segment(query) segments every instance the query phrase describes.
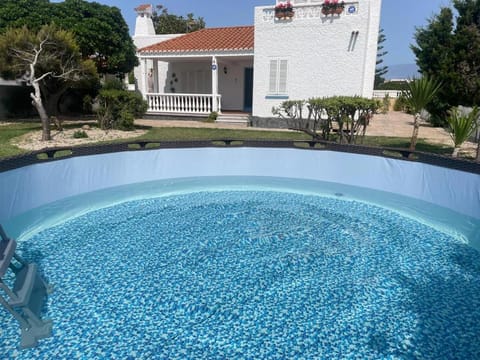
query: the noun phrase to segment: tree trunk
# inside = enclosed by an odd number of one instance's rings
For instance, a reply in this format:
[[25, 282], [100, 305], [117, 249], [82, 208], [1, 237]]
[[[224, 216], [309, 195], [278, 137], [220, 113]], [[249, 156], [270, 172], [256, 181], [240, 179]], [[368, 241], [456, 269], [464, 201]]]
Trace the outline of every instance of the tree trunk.
[[458, 153], [460, 149], [460, 147], [459, 146], [455, 146], [453, 151], [452, 156], [453, 158], [457, 158], [458, 157]]
[[57, 116], [59, 113], [58, 107], [60, 98], [62, 96], [63, 92], [60, 93], [50, 94], [49, 94], [48, 98], [45, 99], [45, 107], [47, 112], [49, 116]]
[[419, 129], [420, 125], [420, 114], [418, 113], [416, 113], [414, 117], [414, 126], [412, 135], [411, 140], [411, 142], [409, 150], [413, 152], [415, 150], [418, 138]]
[[65, 84], [59, 88], [54, 92], [46, 86], [40, 86], [40, 90], [46, 95], [44, 99], [45, 103], [45, 108], [49, 116], [58, 116], [60, 112], [59, 109], [59, 103], [61, 98], [68, 88], [67, 84]]
[[42, 101], [40, 87], [37, 82], [33, 82], [32, 86], [36, 92], [30, 94], [32, 100], [32, 104], [36, 109], [40, 117], [42, 125], [42, 141], [47, 141], [51, 140], [50, 129], [50, 123], [49, 118], [45, 109]]

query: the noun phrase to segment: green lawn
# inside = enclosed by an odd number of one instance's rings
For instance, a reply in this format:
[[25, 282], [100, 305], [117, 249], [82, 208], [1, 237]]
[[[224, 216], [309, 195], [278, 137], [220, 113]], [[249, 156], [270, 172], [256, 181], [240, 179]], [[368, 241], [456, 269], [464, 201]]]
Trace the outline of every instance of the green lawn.
[[[149, 131], [141, 137], [118, 141], [149, 140], [163, 141], [178, 140], [200, 140], [223, 139], [230, 139], [243, 140], [247, 139], [258, 140], [310, 140], [309, 136], [303, 133], [279, 131], [240, 130], [200, 128], [158, 128], [140, 127]], [[41, 129], [40, 123], [14, 123], [0, 126], [0, 158], [3, 158], [25, 153], [25, 151], [10, 144], [10, 140], [31, 131]], [[363, 142], [364, 145], [407, 149], [409, 146], [410, 139], [394, 137], [366, 137]], [[450, 155], [453, 149], [451, 146], [444, 146], [436, 144], [431, 144], [421, 140], [417, 143], [417, 150], [427, 152], [445, 155]], [[83, 124], [78, 123], [74, 125], [66, 125], [65, 127], [81, 126]]]
[[229, 139], [244, 140], [248, 139], [253, 140], [310, 140], [309, 136], [303, 133], [294, 132], [278, 131], [241, 130], [227, 129], [193, 128], [173, 128], [149, 128], [148, 133], [136, 139], [147, 140], [158, 140], [162, 141], [175, 140], [199, 140], [222, 139]]
[[[363, 143], [364, 145], [380, 147], [389, 147], [403, 149], [408, 149], [410, 145], [410, 138], [391, 137], [369, 136], [364, 139]], [[448, 145], [432, 144], [420, 139], [416, 146], [416, 151], [431, 153], [442, 155], [451, 155], [453, 151], [453, 147]]]
[[25, 151], [17, 147], [10, 144], [10, 140], [14, 138], [22, 135], [32, 131], [41, 129], [40, 123], [13, 123], [6, 125], [0, 125], [0, 158], [2, 158], [17, 155], [25, 152]]

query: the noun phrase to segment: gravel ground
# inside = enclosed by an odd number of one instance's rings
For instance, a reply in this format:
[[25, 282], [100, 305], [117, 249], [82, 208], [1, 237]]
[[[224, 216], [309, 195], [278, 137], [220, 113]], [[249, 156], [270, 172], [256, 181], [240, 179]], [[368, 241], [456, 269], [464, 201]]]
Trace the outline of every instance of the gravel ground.
[[88, 138], [79, 138], [77, 139], [73, 137], [74, 132], [82, 129], [82, 127], [75, 129], [66, 129], [63, 131], [52, 130], [51, 134], [52, 140], [47, 142], [41, 140], [42, 131], [38, 131], [30, 132], [22, 136], [12, 140], [12, 144], [26, 150], [30, 150], [32, 151], [47, 148], [71, 146], [85, 144], [102, 141], [112, 141], [118, 139], [123, 139], [141, 136], [147, 132], [146, 130], [123, 131], [117, 130], [113, 130], [105, 131], [94, 127], [83, 130], [88, 136]]

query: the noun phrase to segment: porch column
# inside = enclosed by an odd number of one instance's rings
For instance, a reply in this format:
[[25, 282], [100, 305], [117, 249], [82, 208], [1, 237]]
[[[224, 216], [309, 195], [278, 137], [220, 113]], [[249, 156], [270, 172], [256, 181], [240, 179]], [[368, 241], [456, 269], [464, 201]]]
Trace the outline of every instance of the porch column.
[[146, 95], [147, 93], [147, 81], [148, 83], [147, 74], [147, 59], [145, 58], [140, 58], [141, 81], [141, 90], [140, 88], [143, 97], [146, 101], [147, 97]]
[[212, 111], [217, 112], [218, 112], [218, 104], [217, 100], [218, 90], [218, 65], [217, 60], [215, 56], [213, 56], [212, 59], [212, 67], [211, 65], [212, 73]]
[[154, 84], [153, 88], [153, 92], [158, 93], [159, 93], [159, 85], [158, 60], [153, 60], [153, 84]]

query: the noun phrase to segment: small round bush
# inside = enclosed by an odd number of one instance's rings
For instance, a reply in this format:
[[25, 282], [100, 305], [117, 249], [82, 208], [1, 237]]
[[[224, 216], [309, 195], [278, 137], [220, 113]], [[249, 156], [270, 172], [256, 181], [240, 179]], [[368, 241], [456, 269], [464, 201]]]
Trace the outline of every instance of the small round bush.
[[77, 139], [82, 138], [88, 138], [88, 134], [83, 130], [78, 130], [73, 133], [73, 138]]

